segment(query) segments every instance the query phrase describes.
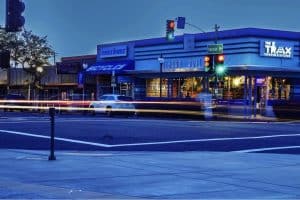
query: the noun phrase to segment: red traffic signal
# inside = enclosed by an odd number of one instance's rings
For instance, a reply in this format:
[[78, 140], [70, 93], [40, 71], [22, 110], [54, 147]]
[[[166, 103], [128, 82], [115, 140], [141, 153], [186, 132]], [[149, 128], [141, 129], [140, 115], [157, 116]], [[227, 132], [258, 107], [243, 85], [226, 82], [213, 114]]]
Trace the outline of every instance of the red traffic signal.
[[175, 21], [173, 20], [167, 20], [166, 27], [166, 39], [168, 40], [172, 40], [174, 39], [175, 25]]
[[223, 65], [224, 64], [225, 56], [222, 54], [218, 54], [216, 55], [215, 56], [215, 65], [221, 65], [219, 64]]

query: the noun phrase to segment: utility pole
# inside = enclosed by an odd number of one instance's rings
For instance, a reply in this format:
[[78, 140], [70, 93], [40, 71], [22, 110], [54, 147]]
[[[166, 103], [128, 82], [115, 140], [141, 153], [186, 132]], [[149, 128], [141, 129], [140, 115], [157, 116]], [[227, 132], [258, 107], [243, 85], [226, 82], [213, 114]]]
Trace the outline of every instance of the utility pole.
[[[215, 98], [217, 98], [217, 94], [216, 90], [218, 87], [217, 88], [218, 81], [218, 77], [216, 72], [215, 74], [214, 89], [213, 93], [215, 96]], [[216, 23], [214, 27], [215, 33], [215, 44], [219, 43], [218, 42], [218, 32], [220, 28], [220, 25], [219, 27]], [[215, 59], [216, 54], [215, 56], [214, 54], [213, 61], [213, 65], [214, 71], [216, 70]]]
[[162, 97], [162, 70], [164, 62], [164, 59], [162, 54], [160, 54], [160, 57], [158, 59], [159, 65], [160, 63], [160, 67], [159, 74], [160, 72], [159, 77], [159, 88], [160, 86], [159, 92], [160, 90], [159, 95], [161, 101]]
[[218, 42], [218, 32], [220, 28], [220, 25], [219, 27], [216, 23], [214, 27], [215, 32], [215, 36], [216, 36], [215, 40], [215, 44], [219, 43]]

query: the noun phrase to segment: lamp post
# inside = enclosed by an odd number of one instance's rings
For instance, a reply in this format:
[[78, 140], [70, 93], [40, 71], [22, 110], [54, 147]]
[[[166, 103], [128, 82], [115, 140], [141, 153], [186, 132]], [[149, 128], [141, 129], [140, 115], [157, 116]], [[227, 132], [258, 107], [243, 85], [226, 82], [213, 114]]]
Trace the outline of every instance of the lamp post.
[[160, 100], [162, 97], [162, 68], [164, 63], [164, 59], [161, 53], [160, 56], [158, 59], [158, 61], [160, 65], [160, 77], [159, 75], [160, 81]]
[[[36, 85], [38, 90], [38, 99], [40, 99], [42, 95], [40, 95], [44, 92], [40, 90], [42, 89], [40, 88], [42, 75], [44, 71], [44, 68], [41, 66], [40, 66], [36, 68], [36, 72], [38, 76], [38, 85]], [[34, 95], [34, 100], [36, 97], [35, 98], [36, 94], [34, 94]]]

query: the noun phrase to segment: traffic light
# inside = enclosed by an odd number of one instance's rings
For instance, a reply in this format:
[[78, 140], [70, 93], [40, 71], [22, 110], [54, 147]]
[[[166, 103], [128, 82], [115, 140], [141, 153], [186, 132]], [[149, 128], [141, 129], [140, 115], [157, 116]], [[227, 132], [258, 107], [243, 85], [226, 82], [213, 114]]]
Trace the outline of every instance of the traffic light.
[[0, 68], [10, 68], [10, 51], [8, 50], [3, 50], [5, 51], [1, 51], [0, 54]]
[[205, 72], [212, 73], [214, 72], [213, 57], [213, 55], [206, 55], [204, 58], [204, 60]]
[[214, 56], [214, 60], [215, 70], [216, 74], [220, 76], [224, 75], [226, 69], [225, 68], [224, 64], [225, 56], [222, 54], [218, 54]]
[[25, 19], [22, 15], [25, 9], [25, 4], [21, 1], [23, 0], [6, 0], [6, 31], [9, 32], [17, 32], [21, 31], [23, 26], [25, 23]]
[[175, 21], [173, 20], [167, 20], [166, 29], [166, 39], [169, 40], [173, 40], [175, 36], [174, 34], [175, 30]]
[[185, 21], [185, 17], [178, 17], [177, 20], [177, 29], [184, 29], [185, 27], [186, 22]]

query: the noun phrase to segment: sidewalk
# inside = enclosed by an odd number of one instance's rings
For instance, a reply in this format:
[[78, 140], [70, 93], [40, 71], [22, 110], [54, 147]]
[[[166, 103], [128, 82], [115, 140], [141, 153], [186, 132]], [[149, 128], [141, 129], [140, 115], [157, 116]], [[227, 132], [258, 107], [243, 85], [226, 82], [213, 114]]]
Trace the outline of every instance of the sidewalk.
[[130, 199], [139, 198], [146, 199], [156, 198], [163, 199], [167, 198], [172, 199], [180, 198], [189, 199], [193, 198], [202, 199], [300, 199], [300, 156], [294, 155], [272, 154], [219, 153], [213, 152], [56, 152], [57, 161], [48, 161], [49, 152], [41, 151], [7, 150], [0, 150], [0, 199], [27, 199], [31, 198], [38, 199], [52, 198], [57, 199], [71, 198], [90, 199], [96, 198], [101, 199]]

